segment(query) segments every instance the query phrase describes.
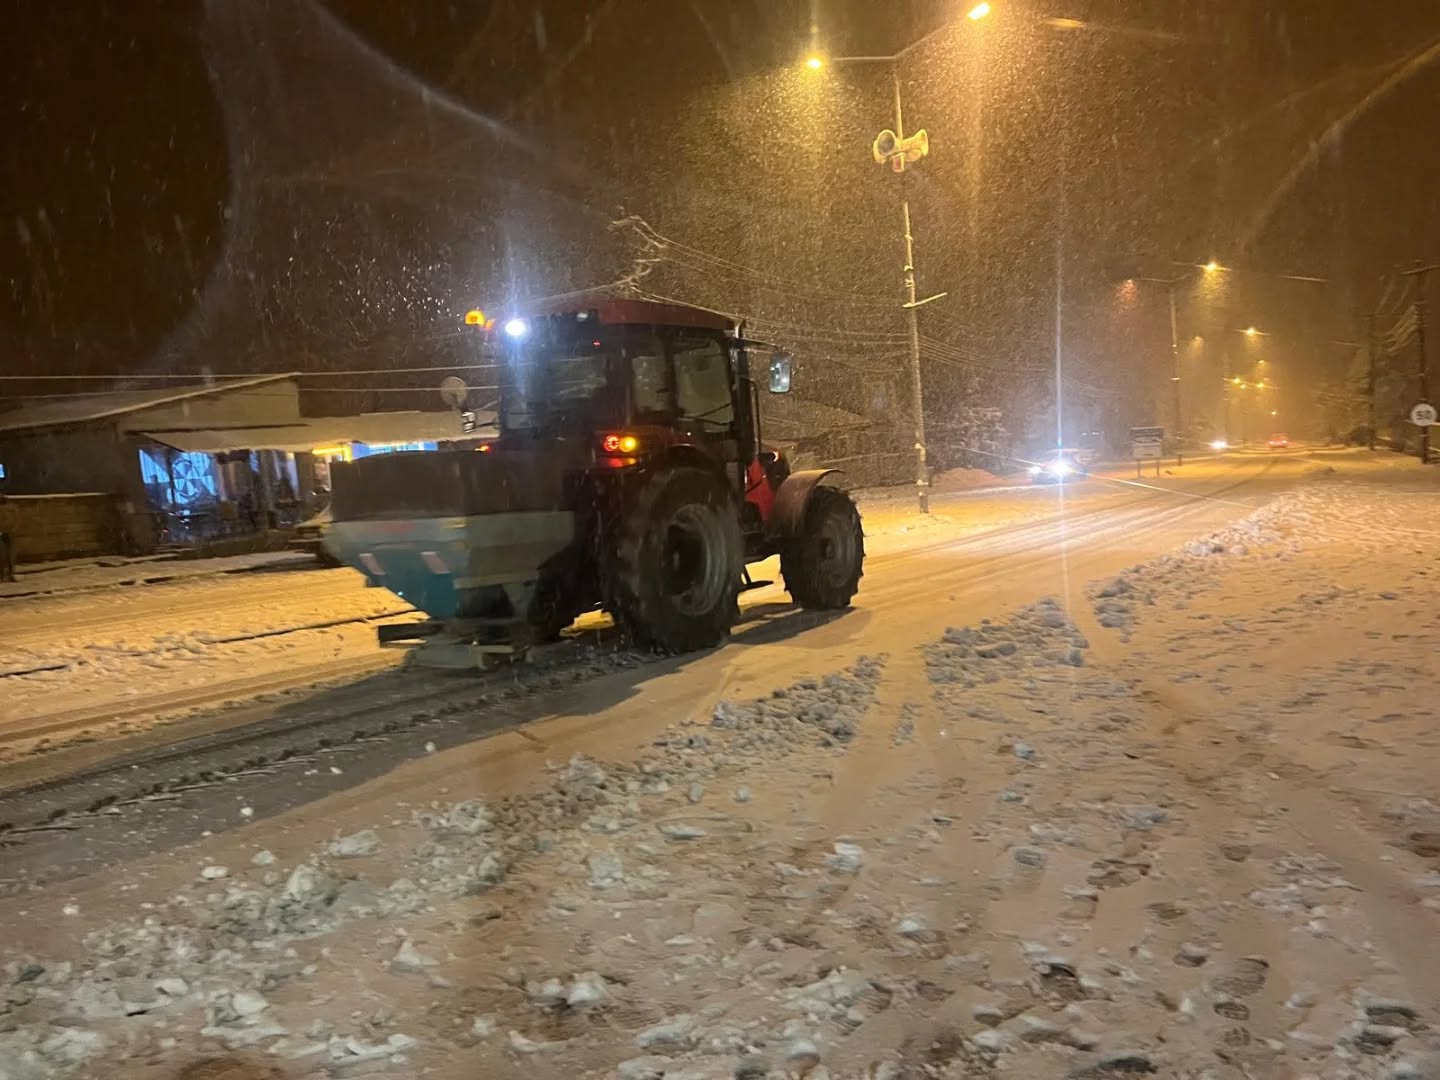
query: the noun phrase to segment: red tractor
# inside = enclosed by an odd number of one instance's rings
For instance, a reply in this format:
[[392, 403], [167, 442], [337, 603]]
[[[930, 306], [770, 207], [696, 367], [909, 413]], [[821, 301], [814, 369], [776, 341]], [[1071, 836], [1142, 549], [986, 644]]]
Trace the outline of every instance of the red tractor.
[[[861, 578], [864, 552], [860, 515], [829, 469], [792, 472], [782, 455], [761, 443], [759, 394], [790, 391], [791, 357], [752, 341], [726, 316], [686, 306], [613, 299], [526, 313], [491, 328], [499, 348], [497, 438], [470, 449], [369, 457], [333, 468], [333, 521], [325, 542], [334, 553], [432, 616], [414, 634], [443, 632], [485, 651], [508, 651], [553, 638], [582, 612], [603, 607], [637, 644], [674, 653], [720, 644], [738, 617], [738, 593], [752, 584], [744, 564], [779, 554], [785, 587], [799, 605], [832, 610], [848, 606]], [[761, 382], [753, 370], [756, 355], [763, 355]]]

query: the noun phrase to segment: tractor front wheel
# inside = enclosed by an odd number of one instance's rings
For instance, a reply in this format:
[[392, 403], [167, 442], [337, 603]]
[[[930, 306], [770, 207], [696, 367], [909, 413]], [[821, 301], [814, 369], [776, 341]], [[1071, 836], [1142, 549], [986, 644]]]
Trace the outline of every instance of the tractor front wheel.
[[625, 516], [614, 547], [608, 606], [616, 620], [637, 644], [672, 653], [682, 653], [720, 645], [738, 617], [738, 596], [743, 564], [743, 549], [735, 496], [721, 477], [700, 468], [678, 467], [655, 474], [644, 485]]
[[859, 512], [850, 496], [837, 488], [817, 487], [811, 494], [805, 509], [802, 530], [786, 544], [781, 554], [781, 570], [786, 588], [795, 602], [807, 609], [842, 609], [849, 606], [863, 574], [864, 540]]

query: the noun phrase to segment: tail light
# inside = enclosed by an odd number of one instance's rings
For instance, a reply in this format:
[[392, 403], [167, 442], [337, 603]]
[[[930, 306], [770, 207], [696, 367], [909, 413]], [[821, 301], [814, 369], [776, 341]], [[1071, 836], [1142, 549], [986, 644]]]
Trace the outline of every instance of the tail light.
[[615, 433], [611, 433], [603, 436], [601, 440], [601, 450], [608, 454], [634, 454], [639, 448], [639, 439], [634, 435]]

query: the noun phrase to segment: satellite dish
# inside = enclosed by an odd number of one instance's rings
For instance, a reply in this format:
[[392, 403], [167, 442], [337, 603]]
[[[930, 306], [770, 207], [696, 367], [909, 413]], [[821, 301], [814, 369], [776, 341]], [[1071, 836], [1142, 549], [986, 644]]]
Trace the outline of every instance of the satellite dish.
[[464, 408], [468, 395], [468, 387], [464, 380], [455, 376], [447, 376], [441, 381], [439, 389], [442, 398], [447, 405], [457, 410]]

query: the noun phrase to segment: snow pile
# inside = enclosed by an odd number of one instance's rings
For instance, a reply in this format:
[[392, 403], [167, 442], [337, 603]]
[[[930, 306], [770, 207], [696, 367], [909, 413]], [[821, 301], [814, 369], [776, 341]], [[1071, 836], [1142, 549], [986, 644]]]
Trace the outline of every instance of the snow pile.
[[[218, 865], [199, 872], [194, 892], [179, 893], [163, 904], [145, 904], [143, 917], [106, 926], [84, 937], [85, 963], [48, 965], [28, 956], [9, 961], [0, 1008], [0, 1079], [35, 1080], [92, 1073], [96, 1055], [153, 1053], [174, 1046], [175, 1039], [156, 1044], [156, 1017], [174, 1016], [171, 1027], [232, 1048], [258, 1047], [283, 1057], [323, 1057], [340, 1071], [365, 1062], [400, 1058], [417, 1040], [402, 1031], [347, 1035], [296, 1025], [271, 1005], [268, 994], [317, 972], [298, 947], [362, 919], [393, 920], [425, 910], [438, 903], [495, 889], [524, 861], [549, 857], [576, 868], [575, 879], [597, 890], [624, 890], [654, 878], [654, 868], [633, 884], [620, 857], [592, 839], [655, 823], [650, 837], [694, 844], [735, 831], [726, 821], [655, 820], [677, 802], [693, 809], [717, 775], [805, 750], [836, 749], [853, 737], [873, 697], [884, 661], [866, 657], [845, 672], [804, 680], [763, 700], [718, 704], [710, 721], [678, 724], [634, 763], [603, 764], [581, 756], [552, 769], [550, 785], [537, 792], [492, 803], [477, 799], [434, 805], [413, 815], [425, 838], [409, 854], [405, 875], [381, 884], [353, 870], [381, 851], [402, 848], [371, 828], [334, 839], [318, 854], [283, 873], [263, 851], [243, 874]], [[602, 975], [584, 970], [537, 984], [533, 992], [572, 1014], [604, 1010], [612, 995]], [[385, 964], [391, 972], [443, 982], [436, 959], [402, 934]], [[515, 1052], [543, 1053], [548, 1043], [514, 1032]], [[650, 1036], [654, 1046], [665, 1038], [663, 1028]]]
[[941, 641], [925, 646], [928, 675], [932, 683], [955, 684], [970, 688], [1011, 678], [1024, 669], [1059, 666], [1084, 667], [1087, 642], [1055, 598], [1047, 597], [999, 621], [984, 619], [977, 626], [947, 629]]
[[1112, 578], [1092, 584], [1087, 590], [1095, 617], [1103, 627], [1119, 631], [1126, 641], [1135, 630], [1141, 609], [1154, 605], [1161, 594], [1172, 607], [1185, 608], [1196, 595], [1215, 587], [1220, 569], [1216, 559], [1265, 558], [1293, 558], [1302, 546], [1297, 534], [1305, 531], [1314, 504], [1326, 498], [1325, 492], [1307, 489], [1282, 495], [1263, 507], [1221, 529], [1187, 542], [1178, 554], [1168, 555], [1130, 568]]
[[805, 679], [784, 690], [776, 691], [771, 698], [742, 704], [722, 700], [715, 708], [710, 727], [734, 733], [727, 743], [728, 752], [744, 757], [760, 756], [788, 744], [813, 744], [816, 728], [839, 744], [849, 741], [857, 731], [861, 717], [873, 699], [874, 687], [883, 668], [883, 657], [861, 657], [849, 672], [829, 674], [822, 679]]

